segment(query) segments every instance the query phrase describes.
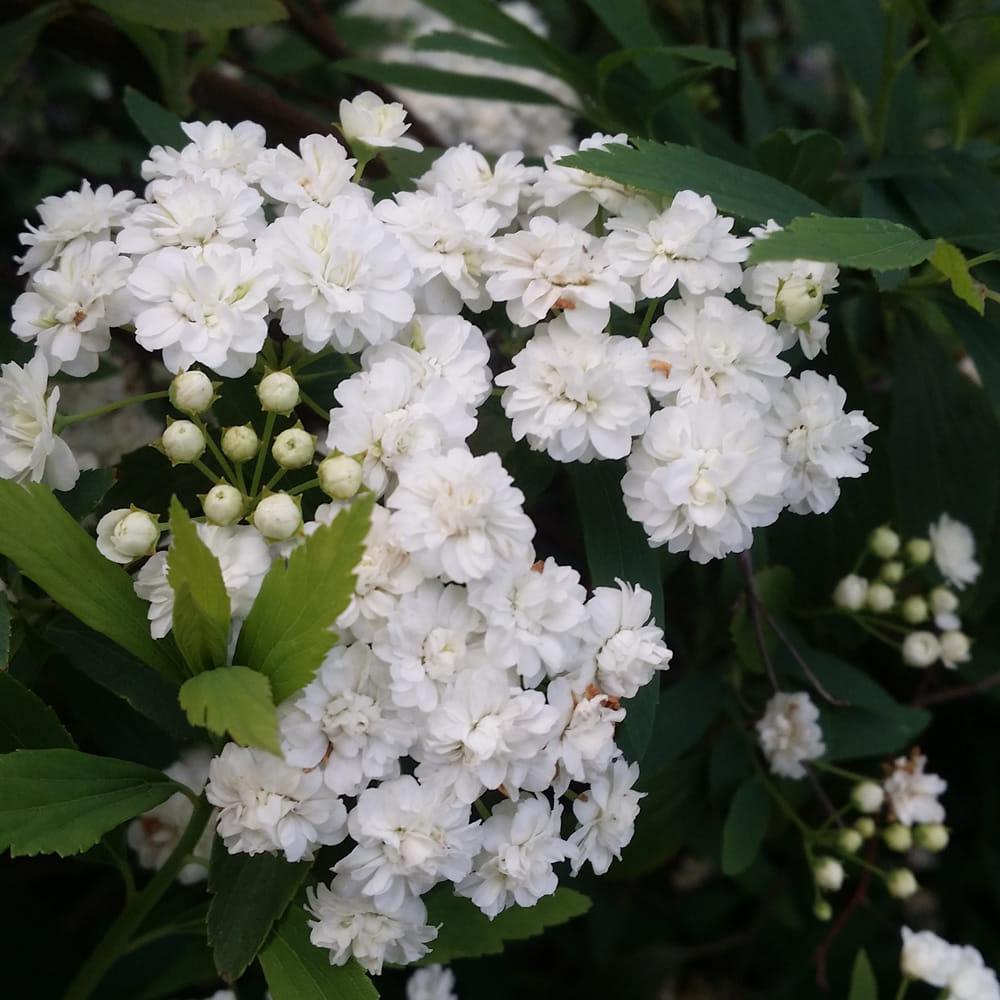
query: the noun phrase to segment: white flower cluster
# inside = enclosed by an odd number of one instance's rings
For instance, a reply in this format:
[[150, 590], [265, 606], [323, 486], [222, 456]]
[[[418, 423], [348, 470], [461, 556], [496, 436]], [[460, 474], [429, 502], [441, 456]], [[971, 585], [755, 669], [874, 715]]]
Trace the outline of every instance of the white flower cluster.
[[982, 955], [975, 947], [950, 944], [932, 931], [916, 932], [905, 926], [902, 930], [903, 942], [899, 966], [905, 979], [926, 983], [942, 991], [937, 995], [947, 1000], [1000, 1000], [1000, 983], [994, 970], [986, 966]]
[[805, 763], [821, 757], [826, 751], [817, 708], [806, 692], [787, 693], [779, 692], [774, 694], [768, 702], [763, 716], [756, 724], [759, 743], [773, 773], [785, 778], [798, 779], [806, 775]]

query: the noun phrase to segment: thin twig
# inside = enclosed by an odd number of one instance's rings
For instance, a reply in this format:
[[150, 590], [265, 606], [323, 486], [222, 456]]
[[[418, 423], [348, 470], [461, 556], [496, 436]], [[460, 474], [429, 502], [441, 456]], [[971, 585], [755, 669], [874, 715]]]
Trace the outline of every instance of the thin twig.
[[835, 807], [824, 789], [813, 767], [809, 763], [804, 763], [803, 765], [814, 792], [827, 813], [830, 820], [833, 820], [838, 827], [843, 827], [844, 824], [839, 812]]
[[911, 704], [915, 707], [924, 707], [948, 702], [974, 696], [988, 691], [1000, 685], [1000, 672], [978, 681], [957, 687], [937, 691], [915, 698]]
[[748, 549], [739, 554], [739, 562], [743, 572], [748, 602], [748, 609], [753, 627], [756, 644], [767, 675], [773, 690], [777, 693], [781, 690], [767, 646], [760, 614], [761, 605], [754, 580], [753, 566], [751, 553]]

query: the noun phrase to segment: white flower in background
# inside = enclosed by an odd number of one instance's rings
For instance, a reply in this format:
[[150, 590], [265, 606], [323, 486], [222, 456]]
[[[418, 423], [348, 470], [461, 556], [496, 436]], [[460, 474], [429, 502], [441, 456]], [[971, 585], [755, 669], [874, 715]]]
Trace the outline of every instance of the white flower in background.
[[724, 401], [705, 401], [658, 411], [652, 416], [648, 429], [631, 454], [622, 484], [628, 516], [642, 523], [654, 547], [667, 543], [670, 552], [689, 551], [693, 561], [702, 562], [750, 547], [753, 528], [773, 523], [784, 505], [784, 491], [788, 474], [779, 442], [766, 434], [757, 408], [741, 398]]
[[352, 183], [356, 160], [349, 157], [342, 144], [334, 136], [314, 134], [300, 139], [298, 155], [283, 145], [262, 151], [249, 167], [248, 176], [273, 201], [285, 206], [287, 210], [303, 210], [315, 205], [328, 206], [340, 195], [351, 195], [370, 203], [370, 191]]
[[79, 478], [79, 467], [70, 447], [53, 431], [60, 392], [58, 385], [47, 393], [49, 371], [45, 356], [37, 355], [24, 366], [11, 362], [0, 366], [0, 478], [13, 480], [21, 484], [43, 482], [54, 489], [63, 491], [71, 489]]
[[44, 197], [36, 208], [42, 224], [36, 227], [26, 221], [27, 232], [20, 234], [19, 242], [29, 249], [20, 260], [19, 274], [24, 274], [52, 266], [67, 245], [81, 237], [97, 242], [109, 240], [113, 231], [120, 228], [133, 206], [140, 203], [132, 191], [114, 192], [109, 185], [100, 185], [96, 190], [85, 180], [78, 191], [71, 191], [61, 196]]
[[468, 603], [481, 612], [485, 621], [485, 651], [491, 663], [516, 669], [528, 685], [536, 685], [547, 675], [554, 676], [575, 668], [580, 646], [578, 631], [587, 618], [584, 608], [586, 593], [577, 570], [559, 565], [550, 557], [543, 562], [527, 565], [520, 573], [471, 582], [468, 587]]
[[622, 277], [608, 253], [603, 241], [574, 226], [543, 216], [535, 216], [529, 221], [528, 228], [495, 238], [492, 251], [482, 266], [489, 275], [485, 288], [495, 301], [506, 302], [507, 317], [517, 326], [531, 326], [545, 319], [552, 309], [560, 310], [570, 328], [577, 333], [599, 333], [607, 328], [612, 303], [631, 313], [636, 303], [632, 290]]
[[506, 672], [485, 666], [478, 670], [461, 672], [443, 696], [436, 709], [426, 718], [420, 745], [412, 754], [422, 762], [417, 770], [418, 777], [444, 781], [461, 801], [471, 803], [485, 790], [503, 787], [509, 797], [516, 799], [523, 782], [558, 723], [558, 711], [546, 703], [544, 694], [535, 690], [524, 691], [512, 684]]
[[773, 773], [785, 778], [796, 779], [804, 777], [806, 773], [804, 763], [821, 757], [826, 750], [820, 725], [818, 710], [806, 692], [787, 693], [777, 692], [768, 702], [763, 716], [756, 724], [759, 743]]
[[559, 220], [581, 228], [589, 224], [601, 209], [613, 214], [618, 213], [629, 198], [629, 190], [622, 185], [605, 177], [559, 163], [561, 159], [578, 152], [603, 149], [612, 144], [628, 145], [628, 136], [622, 133], [613, 136], [600, 133], [596, 133], [581, 141], [577, 148], [559, 144], [553, 145], [544, 157], [545, 170], [534, 186], [535, 201], [531, 207], [533, 211], [539, 208], [554, 209]]
[[584, 640], [591, 652], [595, 671], [593, 678], [600, 692], [621, 698], [630, 698], [655, 677], [655, 671], [668, 669], [672, 654], [665, 644], [662, 630], [654, 623], [651, 610], [653, 596], [639, 585], [633, 586], [618, 579], [616, 587], [598, 587], [585, 606], [587, 618], [583, 631]]
[[199, 362], [224, 377], [238, 377], [250, 370], [267, 336], [268, 294], [276, 280], [265, 259], [245, 248], [214, 245], [198, 251], [167, 248], [143, 257], [129, 278], [128, 289], [138, 301], [135, 318], [136, 342], [147, 351], [162, 351], [163, 362], [172, 373], [180, 372]]
[[377, 909], [372, 898], [363, 894], [358, 884], [344, 877], [336, 877], [329, 886], [321, 884], [307, 888], [306, 910], [312, 918], [309, 922], [311, 943], [317, 947], [329, 950], [330, 964], [343, 965], [353, 958], [372, 975], [379, 975], [385, 962], [403, 965], [416, 961], [428, 953], [427, 945], [437, 937], [437, 928], [428, 925], [426, 908], [419, 897], [407, 896], [399, 908], [388, 914]]
[[968, 526], [944, 512], [938, 520], [929, 527], [929, 535], [932, 546], [934, 562], [944, 578], [952, 586], [959, 590], [976, 582], [981, 571], [981, 565], [975, 560], [976, 546], [974, 535]]
[[[218, 560], [230, 602], [231, 613], [234, 619], [241, 622], [247, 616], [271, 564], [271, 557], [267, 544], [256, 529], [245, 525], [226, 527], [197, 523], [196, 529], [201, 540]], [[161, 639], [171, 630], [174, 599], [174, 592], [167, 579], [167, 552], [158, 552], [147, 561], [134, 578], [134, 588], [138, 596], [150, 603], [148, 615], [152, 637]]]
[[539, 899], [555, 892], [559, 882], [552, 865], [574, 856], [574, 848], [560, 835], [561, 805], [551, 807], [545, 798], [530, 795], [520, 802], [504, 801], [495, 807], [491, 816], [482, 825], [483, 846], [471, 874], [457, 886], [458, 894], [469, 898], [485, 914], [492, 919], [511, 906], [533, 907]]
[[956, 947], [955, 966], [947, 982], [948, 1000], [998, 1000], [1000, 996], [1000, 984], [994, 971], [985, 965], [982, 954], [972, 946]]
[[780, 338], [758, 313], [745, 310], [724, 297], [712, 295], [702, 300], [674, 300], [666, 303], [662, 316], [652, 325], [648, 353], [654, 375], [649, 392], [663, 403], [684, 405], [693, 401], [738, 395], [748, 396], [765, 410], [789, 370], [789, 365], [778, 357], [781, 346]]
[[615, 725], [625, 719], [626, 711], [619, 706], [617, 698], [612, 698], [588, 685], [583, 691], [564, 676], [551, 681], [546, 690], [546, 699], [560, 714], [558, 738], [549, 745], [557, 754], [560, 776], [554, 786], [557, 792], [567, 787], [570, 781], [589, 781], [604, 772], [620, 751], [614, 741]]
[[459, 1000], [455, 991], [455, 978], [453, 972], [448, 968], [438, 965], [432, 965], [414, 971], [408, 978], [406, 986], [406, 1000]]
[[931, 631], [923, 630], [916, 630], [908, 633], [903, 640], [901, 648], [902, 657], [904, 664], [914, 667], [924, 669], [934, 664], [941, 655], [941, 644], [937, 635]]
[[393, 512], [391, 523], [400, 545], [426, 574], [461, 583], [483, 578], [498, 569], [524, 563], [535, 528], [523, 511], [524, 494], [513, 486], [496, 453], [476, 457], [462, 449], [454, 448], [447, 452], [403, 463], [397, 471], [398, 485], [385, 503]]
[[786, 487], [786, 499], [791, 510], [797, 513], [825, 513], [832, 509], [840, 495], [839, 478], [858, 478], [867, 472], [865, 458], [871, 448], [863, 442], [864, 437], [877, 429], [860, 410], [845, 412], [847, 394], [832, 375], [825, 378], [814, 371], [804, 370], [799, 377], [785, 379], [781, 391], [773, 396], [771, 412], [765, 417], [771, 433], [784, 442], [784, 458], [791, 471]]
[[283, 756], [288, 763], [307, 769], [320, 768], [327, 788], [340, 795], [357, 795], [373, 780], [391, 778], [398, 774], [400, 757], [406, 754], [413, 740], [412, 725], [386, 697], [388, 669], [363, 642], [347, 646], [336, 646], [328, 653], [315, 678], [301, 691], [279, 708], [279, 726]]
[[[162, 803], [130, 822], [126, 830], [126, 838], [129, 846], [136, 854], [141, 868], [159, 870], [174, 851], [189, 823], [193, 810], [191, 799], [178, 791]], [[167, 776], [199, 794], [203, 791], [208, 777], [211, 754], [205, 747], [186, 750], [179, 760], [164, 770]], [[215, 834], [215, 822], [209, 822], [192, 854], [199, 860], [186, 864], [180, 869], [177, 878], [184, 885], [193, 884], [206, 878], [208, 861]]]
[[155, 548], [160, 533], [156, 517], [146, 511], [133, 507], [112, 510], [103, 516], [97, 524], [97, 548], [105, 558], [122, 565], [126, 565], [143, 556], [150, 554]]
[[340, 798], [326, 788], [320, 770], [304, 771], [267, 752], [229, 743], [211, 763], [206, 791], [208, 801], [219, 808], [218, 832], [230, 854], [282, 851], [289, 863], [311, 858], [316, 847], [340, 843], [347, 834], [347, 812]]
[[643, 298], [661, 298], [678, 285], [683, 295], [702, 295], [714, 292], [729, 292], [739, 287], [742, 276], [741, 263], [748, 258], [751, 239], [731, 235], [734, 219], [719, 215], [711, 198], [686, 189], [677, 193], [665, 210], [643, 197], [630, 198], [620, 207], [620, 214], [608, 220], [605, 226], [611, 233], [607, 241], [608, 252], [624, 276], [634, 279]]
[[865, 607], [871, 582], [858, 574], [849, 574], [838, 581], [832, 595], [833, 602], [837, 607], [850, 611], [860, 611]]
[[245, 177], [248, 168], [264, 148], [266, 140], [265, 130], [258, 123], [243, 121], [232, 127], [220, 120], [208, 123], [186, 122], [180, 126], [191, 141], [179, 150], [158, 145], [151, 149], [149, 158], [142, 163], [141, 172], [143, 179], [152, 181], [158, 178], [182, 176], [200, 178], [209, 170], [230, 171]]
[[12, 331], [22, 341], [35, 341], [39, 352], [45, 356], [52, 375], [62, 370], [79, 378], [97, 371], [100, 353], [108, 350], [111, 343], [110, 328], [124, 324], [131, 319], [131, 301], [125, 286], [132, 264], [127, 258], [119, 256], [115, 244], [107, 241], [95, 242], [80, 239], [66, 246], [51, 270], [40, 270], [35, 273], [29, 290], [21, 294], [14, 303]]
[[900, 960], [900, 968], [904, 976], [941, 988], [946, 986], [958, 964], [960, 950], [931, 931], [915, 932], [904, 926], [901, 931], [903, 942]]
[[955, 630], [961, 628], [961, 620], [957, 613], [960, 603], [958, 596], [946, 587], [939, 586], [932, 589], [928, 595], [931, 612], [934, 616], [935, 623], [940, 630]]
[[406, 109], [398, 102], [387, 103], [372, 91], [364, 91], [351, 100], [341, 100], [339, 108], [341, 130], [348, 140], [377, 148], [399, 148], [419, 152], [423, 147], [418, 141], [404, 136], [411, 126], [406, 120]]
[[132, 210], [117, 237], [118, 250], [127, 254], [145, 254], [164, 247], [200, 248], [217, 242], [233, 247], [245, 246], [263, 231], [265, 224], [261, 195], [234, 173], [209, 171], [195, 179], [186, 177], [156, 180], [149, 185], [145, 201]]
[[540, 325], [522, 350], [514, 357], [512, 368], [496, 377], [496, 384], [505, 388], [501, 402], [511, 423], [514, 440], [526, 438], [533, 449], [546, 451], [553, 459], [564, 462], [624, 458], [630, 451], [633, 438], [643, 432], [649, 421], [650, 405], [647, 390], [652, 374], [645, 348], [637, 338], [606, 335], [600, 332], [577, 332], [569, 327], [565, 313], [550, 323]]
[[258, 250], [268, 259], [279, 280], [272, 297], [281, 311], [282, 330], [291, 338], [300, 342], [313, 353], [331, 345], [344, 352], [360, 351], [364, 346], [389, 340], [413, 317], [414, 303], [408, 289], [412, 275], [402, 244], [377, 220], [360, 198], [340, 197], [328, 207], [312, 206], [297, 216], [285, 216], [272, 223], [258, 241]]
[[646, 794], [635, 791], [634, 786], [639, 777], [639, 764], [629, 764], [620, 756], [611, 764], [606, 773], [594, 779], [586, 792], [580, 794], [573, 802], [573, 811], [579, 825], [569, 838], [569, 842], [576, 852], [571, 863], [572, 874], [576, 875], [585, 862], [589, 862], [596, 875], [604, 875], [614, 859], [620, 859], [622, 850], [632, 839], [640, 801]]
[[958, 631], [945, 631], [940, 635], [941, 658], [943, 665], [949, 669], [957, 669], [959, 664], [968, 662], [971, 658], [971, 641], [965, 633]]
[[356, 845], [350, 854], [336, 863], [333, 869], [340, 876], [353, 879], [383, 912], [392, 912], [399, 908], [409, 894], [421, 895], [442, 880], [457, 882], [470, 872], [473, 858], [480, 846], [480, 822], [470, 822], [469, 805], [458, 801], [445, 783], [421, 783], [411, 776], [403, 776], [362, 792], [348, 820], [349, 832]]
[[945, 809], [938, 799], [947, 790], [947, 782], [938, 775], [925, 772], [927, 758], [915, 749], [908, 757], [899, 757], [894, 761], [892, 773], [884, 780], [884, 789], [889, 798], [891, 809], [897, 821], [907, 827], [917, 824], [941, 824], [945, 818]]

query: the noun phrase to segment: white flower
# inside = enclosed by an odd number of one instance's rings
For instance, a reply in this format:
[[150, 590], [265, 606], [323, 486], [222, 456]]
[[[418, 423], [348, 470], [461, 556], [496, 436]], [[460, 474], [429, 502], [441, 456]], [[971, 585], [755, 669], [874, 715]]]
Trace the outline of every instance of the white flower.
[[950, 974], [947, 984], [948, 991], [947, 996], [948, 1000], [998, 1000], [1000, 996], [1000, 984], [994, 971], [985, 965], [982, 955], [976, 948], [969, 946], [956, 947], [955, 967]]
[[267, 295], [276, 280], [261, 256], [246, 249], [213, 244], [200, 252], [169, 247], [143, 257], [129, 278], [128, 288], [140, 303], [135, 318], [137, 344], [149, 351], [161, 351], [164, 364], [175, 374], [198, 362], [226, 377], [238, 377], [250, 370], [267, 336]]
[[904, 976], [941, 988], [947, 984], [957, 966], [959, 958], [959, 949], [949, 943], [931, 931], [914, 932], [909, 927], [902, 927], [903, 942], [900, 960], [900, 967]]
[[515, 488], [495, 452], [478, 457], [463, 449], [453, 448], [448, 452], [403, 463], [397, 471], [399, 482], [386, 504], [394, 511], [391, 523], [401, 547], [410, 554], [427, 575], [440, 575], [457, 583], [483, 578], [498, 568], [524, 561], [535, 527], [522, 510], [523, 494]]
[[[266, 543], [257, 531], [248, 525], [225, 527], [198, 523], [196, 527], [200, 539], [218, 559], [234, 620], [242, 621], [247, 615], [271, 565], [271, 557]], [[167, 552], [159, 552], [150, 558], [134, 578], [134, 589], [139, 596], [151, 604], [148, 613], [153, 638], [163, 638], [172, 627], [174, 592], [167, 579]]]
[[408, 964], [416, 961], [428, 953], [427, 944], [437, 937], [437, 928], [427, 925], [427, 911], [419, 897], [407, 896], [400, 907], [391, 913], [384, 913], [377, 909], [372, 898], [364, 895], [358, 884], [344, 877], [338, 877], [328, 886], [322, 884], [307, 888], [307, 911], [313, 919], [309, 921], [311, 943], [317, 947], [329, 950], [330, 964], [343, 965], [352, 957], [371, 974], [380, 975], [384, 963]]
[[561, 310], [570, 328], [577, 333], [599, 333], [607, 327], [612, 303], [631, 313], [636, 305], [633, 292], [612, 263], [604, 242], [574, 226], [541, 216], [531, 218], [527, 229], [495, 238], [492, 252], [483, 264], [484, 271], [492, 276], [486, 281], [486, 291], [497, 301], [505, 301], [508, 318], [517, 326], [531, 326], [545, 319], [552, 309]]
[[528, 685], [536, 685], [546, 674], [553, 676], [575, 668], [580, 645], [578, 630], [586, 619], [584, 604], [586, 594], [576, 570], [558, 565], [552, 557], [526, 567], [520, 573], [470, 582], [468, 589], [468, 603], [481, 612], [485, 620], [485, 650], [491, 662], [500, 666], [515, 667]]
[[60, 390], [56, 386], [46, 395], [49, 371], [46, 359], [38, 354], [23, 367], [13, 362], [0, 366], [0, 478], [13, 480], [19, 483], [42, 482], [56, 490], [70, 490], [79, 477], [79, 466], [68, 445], [54, 433], [54, 425]]
[[806, 773], [803, 763], [820, 758], [826, 750], [820, 725], [818, 710], [806, 692], [787, 693], [777, 692], [768, 702], [763, 717], [755, 724], [762, 751], [767, 758], [772, 772], [782, 777], [796, 779], [804, 777]]
[[652, 374], [645, 348], [635, 337], [608, 336], [601, 332], [577, 332], [569, 327], [565, 313], [550, 323], [540, 325], [526, 345], [513, 359], [513, 368], [496, 376], [496, 384], [506, 387], [501, 400], [516, 441], [526, 437], [533, 450], [544, 450], [557, 461], [590, 461], [595, 458], [620, 459], [629, 454], [633, 438], [643, 432], [649, 421], [650, 405], [647, 390]]
[[219, 809], [218, 831], [230, 854], [282, 851], [289, 862], [311, 859], [316, 846], [339, 844], [346, 836], [347, 814], [342, 801], [324, 786], [322, 774], [317, 770], [303, 771], [266, 752], [229, 743], [211, 763], [206, 793], [208, 800]]
[[469, 873], [480, 844], [480, 822], [470, 822], [469, 804], [458, 801], [442, 782], [420, 783], [412, 776], [403, 776], [362, 792], [348, 822], [350, 834], [357, 847], [333, 866], [336, 873], [359, 884], [363, 893], [372, 897], [380, 910], [394, 912], [409, 894], [421, 895], [443, 879], [456, 883]]
[[929, 595], [930, 607], [934, 617], [935, 623], [940, 630], [952, 630], [961, 628], [961, 620], [956, 613], [960, 604], [959, 598], [945, 586], [937, 586], [931, 590]]
[[446, 782], [460, 800], [471, 804], [485, 789], [503, 788], [511, 798], [515, 798], [558, 722], [558, 711], [546, 703], [544, 694], [537, 691], [524, 691], [512, 685], [506, 672], [485, 667], [460, 673], [434, 710], [426, 719], [420, 747], [413, 753], [421, 762], [416, 775], [429, 779], [432, 774]]
[[125, 191], [115, 194], [109, 185], [101, 185], [95, 191], [85, 179], [79, 191], [71, 191], [61, 196], [46, 196], [36, 208], [42, 223], [37, 228], [26, 221], [27, 231], [19, 236], [20, 244], [29, 248], [20, 262], [19, 275], [52, 266], [65, 247], [78, 238], [85, 237], [94, 241], [105, 241], [110, 238], [112, 231], [120, 227], [134, 205], [139, 204], [132, 191]]
[[746, 395], [766, 409], [782, 378], [789, 373], [789, 366], [777, 356], [781, 348], [780, 338], [758, 313], [745, 310], [723, 297], [712, 294], [703, 300], [674, 300], [666, 303], [662, 316], [652, 325], [649, 355], [655, 375], [650, 391], [659, 401], [683, 405], [693, 401], [737, 395]]
[[132, 266], [128, 259], [118, 255], [115, 244], [107, 241], [95, 242], [79, 239], [66, 246], [51, 270], [41, 270], [35, 273], [29, 290], [19, 296], [12, 307], [13, 333], [23, 341], [36, 340], [38, 350], [47, 359], [51, 374], [64, 371], [79, 378], [97, 371], [100, 354], [111, 346], [110, 327], [122, 325], [129, 320], [131, 303], [125, 285]]
[[[178, 791], [166, 800], [129, 823], [125, 834], [129, 847], [136, 852], [140, 866], [147, 869], [159, 870], [174, 851], [190, 821], [193, 810], [192, 799]], [[207, 781], [211, 756], [206, 748], [195, 748], [184, 752], [180, 759], [165, 770], [165, 774], [171, 779], [184, 785], [197, 794], [202, 792]], [[185, 885], [194, 884], [207, 876], [207, 864], [215, 834], [215, 821], [209, 823], [192, 853], [199, 860], [183, 865], [178, 874], [178, 881]]]
[[673, 655], [663, 642], [663, 632], [654, 622], [651, 615], [652, 595], [640, 586], [633, 586], [617, 579], [617, 587], [598, 587], [586, 605], [587, 621], [583, 632], [585, 641], [591, 650], [596, 670], [594, 680], [600, 691], [615, 697], [630, 698], [635, 696], [640, 688], [651, 681], [656, 671], [666, 670]]
[[573, 804], [573, 811], [579, 825], [568, 840], [577, 852], [571, 863], [572, 874], [576, 875], [585, 862], [589, 862], [596, 875], [604, 875], [609, 868], [613, 858], [620, 859], [622, 850], [632, 839], [635, 821], [639, 812], [639, 801], [645, 794], [633, 790], [639, 775], [639, 764], [629, 764], [620, 756], [611, 764], [606, 773], [594, 779], [586, 792], [580, 794]]
[[975, 539], [971, 530], [968, 526], [943, 513], [935, 524], [930, 525], [929, 532], [935, 564], [950, 585], [960, 590], [976, 581], [981, 571], [981, 565], [975, 561], [976, 548]]
[[368, 201], [371, 197], [367, 190], [351, 183], [356, 161], [349, 157], [342, 144], [332, 136], [313, 134], [299, 140], [299, 156], [282, 144], [274, 149], [263, 150], [250, 166], [248, 172], [250, 179], [259, 186], [269, 198], [294, 210], [303, 210], [314, 205], [329, 206], [334, 199], [342, 195], [351, 195]]
[[611, 698], [589, 685], [582, 691], [566, 678], [561, 677], [551, 681], [546, 690], [546, 699], [560, 712], [559, 736], [549, 747], [557, 752], [560, 775], [554, 786], [557, 792], [565, 789], [571, 781], [589, 781], [600, 775], [620, 752], [614, 741], [615, 726], [625, 718], [625, 710], [619, 707], [618, 698]]
[[837, 584], [833, 592], [832, 599], [836, 606], [849, 611], [860, 611], [866, 605], [870, 583], [867, 579], [857, 574], [849, 574], [841, 579]]
[[629, 198], [628, 188], [610, 179], [559, 163], [561, 159], [577, 152], [606, 148], [610, 144], [628, 145], [628, 137], [623, 132], [614, 136], [596, 133], [581, 141], [576, 149], [565, 145], [553, 145], [544, 158], [545, 170], [534, 186], [535, 201], [532, 210], [542, 207], [556, 210], [559, 219], [579, 228], [588, 225], [601, 209], [616, 214]]
[[704, 401], [658, 411], [630, 456], [622, 486], [628, 515], [643, 525], [654, 547], [666, 543], [671, 552], [690, 550], [691, 559], [702, 563], [751, 546], [752, 528], [773, 523], [783, 506], [787, 472], [779, 442], [766, 434], [758, 410], [747, 401], [737, 398], [729, 401]]
[[937, 661], [941, 654], [941, 644], [937, 635], [927, 630], [918, 630], [907, 633], [902, 643], [901, 652], [904, 664], [918, 668], [927, 668]]
[[264, 129], [254, 122], [244, 121], [232, 127], [220, 121], [207, 122], [184, 122], [180, 127], [191, 141], [179, 151], [158, 145], [151, 149], [149, 159], [143, 162], [141, 169], [142, 177], [148, 181], [161, 177], [173, 177], [182, 176], [200, 178], [209, 170], [232, 171], [241, 176], [245, 176], [248, 168], [264, 148], [266, 137]]
[[387, 103], [372, 91], [364, 91], [351, 100], [341, 100], [339, 108], [341, 130], [347, 139], [378, 148], [400, 148], [418, 152], [423, 148], [419, 142], [404, 135], [411, 126], [406, 120], [406, 109], [398, 102]]
[[279, 709], [280, 734], [283, 756], [289, 763], [302, 768], [319, 768], [329, 790], [342, 795], [357, 795], [370, 781], [393, 777], [398, 773], [400, 759], [407, 751], [413, 739], [412, 726], [386, 697], [387, 668], [363, 643], [335, 647], [327, 655], [314, 680]]
[[965, 633], [955, 630], [950, 630], [942, 633], [940, 637], [941, 657], [943, 665], [949, 669], [956, 669], [959, 664], [968, 662], [971, 658], [971, 641]]
[[845, 876], [845, 871], [841, 862], [830, 856], [820, 856], [813, 861], [813, 876], [819, 890], [823, 892], [837, 892], [842, 887]]
[[865, 436], [877, 429], [860, 410], [845, 412], [846, 394], [832, 375], [825, 378], [814, 371], [804, 370], [799, 377], [784, 380], [782, 391], [774, 396], [771, 411], [766, 418], [770, 432], [783, 441], [785, 460], [791, 471], [785, 490], [787, 504], [794, 513], [828, 513], [840, 496], [839, 478], [858, 478], [867, 472], [865, 457], [871, 448], [862, 442]]
[[103, 516], [97, 524], [97, 549], [108, 559], [119, 564], [126, 565], [138, 558], [151, 553], [159, 538], [159, 529], [156, 517], [145, 511], [132, 507], [112, 510]]
[[884, 780], [884, 787], [889, 799], [892, 811], [897, 821], [907, 827], [917, 824], [931, 824], [942, 823], [945, 818], [945, 811], [938, 799], [947, 790], [947, 782], [936, 774], [925, 773], [926, 757], [914, 749], [908, 757], [898, 757], [894, 762], [892, 773]]
[[281, 325], [285, 333], [314, 353], [331, 344], [341, 351], [354, 352], [369, 344], [390, 340], [412, 317], [415, 303], [407, 290], [413, 276], [401, 244], [358, 198], [340, 197], [328, 207], [318, 206], [307, 208], [298, 216], [285, 216], [272, 223], [258, 241], [259, 251], [267, 257], [279, 280], [273, 297], [282, 310]]
[[406, 1000], [459, 1000], [454, 990], [455, 982], [454, 973], [449, 969], [436, 964], [412, 972], [406, 983]]
[[643, 298], [663, 297], [677, 285], [683, 294], [698, 295], [714, 292], [729, 292], [738, 287], [742, 277], [741, 263], [747, 259], [751, 240], [731, 235], [734, 219], [718, 215], [713, 199], [686, 189], [677, 193], [665, 211], [645, 198], [629, 198], [622, 207], [619, 215], [607, 221], [606, 228], [612, 232], [607, 241], [608, 251], [624, 276], [635, 279]]
[[543, 897], [555, 892], [559, 882], [552, 865], [574, 855], [574, 848], [560, 836], [561, 806], [551, 807], [545, 798], [530, 795], [520, 802], [505, 801], [500, 803], [482, 826], [483, 848], [475, 863], [475, 869], [457, 887], [458, 894], [469, 898], [485, 914], [492, 919], [512, 905], [531, 907]]

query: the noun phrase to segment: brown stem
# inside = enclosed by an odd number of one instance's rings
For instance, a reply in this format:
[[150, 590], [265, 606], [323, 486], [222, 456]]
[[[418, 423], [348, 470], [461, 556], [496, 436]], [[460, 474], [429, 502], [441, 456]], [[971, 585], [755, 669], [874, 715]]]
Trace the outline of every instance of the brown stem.
[[749, 549], [739, 554], [739, 563], [743, 572], [747, 598], [748, 611], [754, 631], [755, 641], [769, 681], [773, 690], [777, 692], [781, 691], [766, 642], [761, 616], [761, 604], [755, 585], [751, 552]]
[[912, 703], [914, 707], [925, 707], [931, 705], [939, 704], [974, 696], [988, 691], [1000, 685], [1000, 672], [978, 681], [957, 687], [941, 690], [920, 696], [914, 699]]

